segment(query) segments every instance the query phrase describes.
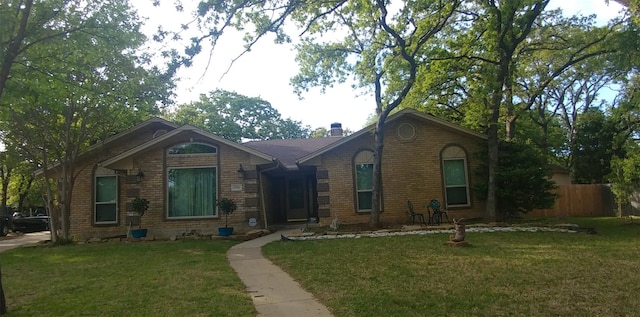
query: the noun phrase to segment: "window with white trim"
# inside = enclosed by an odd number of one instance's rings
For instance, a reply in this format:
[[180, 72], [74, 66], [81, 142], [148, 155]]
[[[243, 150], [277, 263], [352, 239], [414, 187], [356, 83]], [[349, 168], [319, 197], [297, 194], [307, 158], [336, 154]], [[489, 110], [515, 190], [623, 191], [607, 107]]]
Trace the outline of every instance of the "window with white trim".
[[217, 175], [215, 167], [174, 167], [167, 170], [167, 198], [168, 204], [167, 213], [167, 217], [172, 219], [213, 217], [217, 216], [216, 206], [217, 188]]
[[372, 208], [373, 182], [373, 164], [374, 160], [372, 151], [365, 150], [360, 152], [355, 156], [354, 161], [355, 178], [356, 200], [357, 205], [356, 207], [358, 212], [370, 212]]
[[94, 181], [94, 224], [116, 224], [118, 220], [118, 179], [116, 175], [96, 175]]
[[470, 204], [469, 187], [467, 173], [467, 165], [466, 152], [460, 146], [448, 146], [442, 153], [442, 164], [445, 192], [446, 207], [469, 206]]

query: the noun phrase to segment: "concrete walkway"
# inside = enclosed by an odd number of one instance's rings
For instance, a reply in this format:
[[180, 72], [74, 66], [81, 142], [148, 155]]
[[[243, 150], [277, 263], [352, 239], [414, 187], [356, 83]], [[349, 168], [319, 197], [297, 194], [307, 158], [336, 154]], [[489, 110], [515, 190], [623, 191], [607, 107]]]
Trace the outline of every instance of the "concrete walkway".
[[271, 234], [235, 245], [227, 253], [227, 257], [232, 267], [246, 286], [248, 291], [251, 295], [259, 317], [297, 317], [301, 316], [328, 317], [332, 316], [328, 309], [313, 298], [313, 295], [306, 291], [284, 271], [262, 256], [261, 247], [266, 244], [280, 239], [282, 234], [287, 235], [287, 232], [279, 231]]
[[39, 243], [43, 241], [50, 240], [52, 234], [48, 231], [41, 231], [43, 232], [38, 232], [22, 234], [18, 235], [12, 234], [6, 237], [2, 237], [0, 240], [0, 252], [16, 248], [23, 245], [34, 244]]

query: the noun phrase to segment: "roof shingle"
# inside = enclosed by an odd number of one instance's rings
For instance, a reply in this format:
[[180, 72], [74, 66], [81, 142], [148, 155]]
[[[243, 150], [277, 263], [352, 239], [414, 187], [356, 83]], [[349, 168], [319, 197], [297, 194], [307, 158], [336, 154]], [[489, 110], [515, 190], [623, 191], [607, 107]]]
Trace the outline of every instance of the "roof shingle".
[[328, 137], [324, 138], [292, 139], [279, 139], [260, 141], [251, 141], [242, 144], [252, 149], [253, 149], [277, 158], [287, 169], [293, 169], [297, 168], [297, 160], [337, 141], [341, 139], [341, 137]]

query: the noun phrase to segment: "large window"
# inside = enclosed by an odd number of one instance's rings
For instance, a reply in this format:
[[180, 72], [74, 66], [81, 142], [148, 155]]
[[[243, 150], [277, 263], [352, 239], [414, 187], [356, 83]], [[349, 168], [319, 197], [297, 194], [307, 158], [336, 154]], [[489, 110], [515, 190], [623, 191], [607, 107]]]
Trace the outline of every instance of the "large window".
[[356, 188], [356, 192], [357, 212], [368, 212], [372, 210], [373, 178], [373, 151], [361, 151], [355, 157], [354, 161]]
[[449, 146], [443, 151], [442, 155], [443, 163], [442, 161], [444, 179], [445, 193], [445, 198], [447, 207], [464, 206], [469, 206], [469, 189], [467, 175], [466, 153], [463, 149], [457, 146]]
[[199, 167], [195, 168], [169, 168], [168, 173], [168, 218], [210, 217], [216, 216], [216, 171], [215, 167]]
[[113, 224], [117, 223], [117, 191], [117, 176], [113, 175], [106, 176], [95, 176], [95, 191], [94, 195], [95, 199], [94, 204], [94, 222], [97, 224]]

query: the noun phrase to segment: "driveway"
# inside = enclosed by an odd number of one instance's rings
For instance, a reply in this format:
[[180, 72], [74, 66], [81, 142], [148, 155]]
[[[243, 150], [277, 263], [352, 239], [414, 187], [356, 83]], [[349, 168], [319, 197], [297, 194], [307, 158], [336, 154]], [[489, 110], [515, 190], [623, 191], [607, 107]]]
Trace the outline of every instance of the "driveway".
[[11, 233], [7, 236], [0, 239], [0, 252], [8, 250], [19, 247], [19, 246], [38, 243], [43, 241], [50, 240], [50, 231], [43, 231], [41, 232], [36, 232], [32, 233], [20, 234]]

